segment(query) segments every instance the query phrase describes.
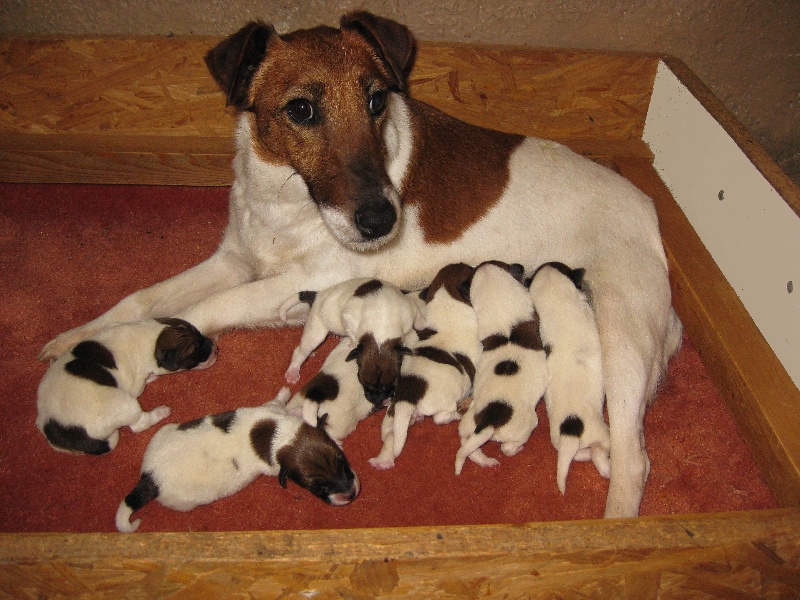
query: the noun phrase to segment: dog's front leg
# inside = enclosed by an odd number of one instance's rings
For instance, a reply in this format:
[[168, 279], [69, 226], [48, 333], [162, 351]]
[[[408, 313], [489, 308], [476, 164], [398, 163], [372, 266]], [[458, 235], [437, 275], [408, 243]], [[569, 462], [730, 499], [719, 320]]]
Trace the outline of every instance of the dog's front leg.
[[252, 278], [252, 273], [245, 263], [234, 254], [218, 251], [207, 260], [175, 276], [149, 287], [138, 291], [126, 297], [102, 315], [86, 324], [61, 334], [45, 345], [39, 355], [40, 360], [53, 360], [73, 347], [82, 340], [113, 324], [136, 321], [147, 318], [171, 317], [211, 294], [236, 286]]

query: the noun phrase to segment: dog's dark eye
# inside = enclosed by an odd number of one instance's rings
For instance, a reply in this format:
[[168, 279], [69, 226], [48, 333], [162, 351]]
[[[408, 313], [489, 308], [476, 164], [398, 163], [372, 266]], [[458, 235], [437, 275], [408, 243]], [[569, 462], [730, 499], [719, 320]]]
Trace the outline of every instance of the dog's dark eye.
[[287, 104], [286, 109], [288, 115], [293, 121], [299, 124], [308, 124], [313, 123], [316, 119], [316, 112], [312, 103], [308, 100], [304, 98], [299, 98], [291, 101]]
[[371, 114], [375, 116], [379, 115], [385, 109], [386, 105], [387, 95], [385, 91], [378, 91], [372, 94], [368, 100], [368, 107]]

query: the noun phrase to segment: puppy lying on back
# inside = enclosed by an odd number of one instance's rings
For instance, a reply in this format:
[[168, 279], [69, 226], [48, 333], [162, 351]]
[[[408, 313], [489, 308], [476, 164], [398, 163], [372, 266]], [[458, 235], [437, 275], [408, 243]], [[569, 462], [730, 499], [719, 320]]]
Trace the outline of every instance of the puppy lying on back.
[[289, 388], [283, 388], [273, 400], [259, 407], [243, 408], [203, 418], [180, 425], [170, 424], [163, 427], [154, 435], [145, 452], [139, 481], [119, 506], [116, 517], [116, 528], [122, 532], [134, 532], [141, 520], [130, 521], [131, 514], [154, 499], [168, 508], [185, 511], [233, 494], [248, 485], [259, 475], [277, 475], [280, 485], [285, 487], [288, 478], [328, 503], [337, 506], [348, 504], [358, 495], [360, 488], [359, 480], [342, 451], [324, 431], [324, 419], [314, 427], [287, 412], [286, 403], [290, 396]]
[[584, 461], [590, 459], [603, 477], [610, 477], [610, 442], [609, 429], [603, 418], [604, 388], [602, 372], [600, 339], [593, 312], [586, 294], [581, 292], [584, 269], [572, 270], [560, 263], [546, 263], [535, 272], [530, 285], [530, 293], [540, 318], [540, 329], [542, 340], [548, 353], [547, 366], [549, 378], [545, 398], [550, 427], [551, 442], [558, 451], [557, 481], [560, 492], [565, 493], [567, 473], [572, 460]]
[[422, 329], [425, 321], [418, 303], [395, 286], [377, 279], [362, 278], [345, 281], [318, 292], [301, 292], [285, 301], [279, 311], [281, 319], [288, 321], [288, 312], [301, 303], [308, 303], [311, 307], [307, 316], [301, 342], [295, 350], [285, 375], [288, 383], [298, 382], [300, 368], [310, 353], [322, 343], [329, 333], [348, 337], [353, 345], [352, 354], [358, 364], [358, 378], [369, 401], [377, 405], [394, 394], [404, 350], [403, 337], [415, 327]]
[[314, 425], [325, 416], [324, 427], [329, 436], [340, 445], [345, 437], [354, 431], [358, 423], [374, 411], [382, 408], [383, 403], [373, 404], [366, 398], [363, 388], [358, 380], [358, 368], [351, 351], [352, 345], [348, 338], [343, 338], [327, 357], [319, 372], [292, 398], [287, 407], [291, 413], [302, 415], [304, 422]]
[[145, 430], [169, 415], [171, 410], [163, 405], [148, 412], [142, 411], [137, 399], [148, 383], [160, 375], [183, 370], [208, 368], [216, 361], [217, 346], [185, 320], [165, 318], [111, 326], [77, 345], [54, 362], [45, 374], [39, 386], [37, 398], [38, 412], [36, 424], [53, 448], [62, 451], [97, 455], [109, 452], [118, 445], [118, 429], [127, 425], [135, 433]]
[[481, 466], [495, 466], [499, 462], [483, 454], [481, 446], [489, 440], [501, 442], [501, 451], [507, 456], [512, 456], [521, 450], [538, 424], [535, 408], [545, 391], [547, 377], [545, 354], [539, 334], [539, 320], [528, 291], [521, 283], [523, 270], [521, 266], [490, 262], [477, 267], [470, 286], [470, 298], [477, 317], [478, 333], [483, 349], [477, 365], [472, 403], [459, 424], [461, 447], [456, 455], [455, 474], [460, 474], [467, 457]]
[[426, 304], [426, 328], [406, 337], [412, 353], [402, 361], [399, 383], [382, 424], [382, 439], [384, 443], [380, 455], [369, 460], [371, 465], [379, 469], [391, 468], [404, 447], [409, 425], [427, 416], [432, 416], [435, 423], [444, 424], [460, 418], [459, 408], [472, 389], [476, 363], [481, 351], [478, 335], [476, 315], [469, 302], [466, 286], [474, 273], [474, 268], [463, 263], [449, 265], [441, 269], [429, 287], [420, 295]]

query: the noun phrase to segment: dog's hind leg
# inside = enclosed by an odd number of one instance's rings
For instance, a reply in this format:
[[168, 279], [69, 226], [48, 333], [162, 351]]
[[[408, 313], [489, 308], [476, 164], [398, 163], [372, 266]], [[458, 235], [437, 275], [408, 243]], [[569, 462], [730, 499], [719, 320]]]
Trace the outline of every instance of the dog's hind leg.
[[46, 344], [39, 354], [39, 360], [53, 360], [83, 340], [104, 328], [117, 323], [137, 321], [147, 318], [172, 317], [210, 295], [231, 288], [251, 279], [253, 274], [245, 265], [232, 254], [218, 252], [205, 261], [192, 268], [164, 281], [138, 291], [124, 298], [116, 305], [100, 316], [86, 324], [63, 333]]
[[171, 409], [166, 406], [160, 406], [148, 412], [141, 411], [137, 420], [129, 425], [130, 429], [135, 433], [139, 433], [151, 427], [167, 417], [171, 414]]

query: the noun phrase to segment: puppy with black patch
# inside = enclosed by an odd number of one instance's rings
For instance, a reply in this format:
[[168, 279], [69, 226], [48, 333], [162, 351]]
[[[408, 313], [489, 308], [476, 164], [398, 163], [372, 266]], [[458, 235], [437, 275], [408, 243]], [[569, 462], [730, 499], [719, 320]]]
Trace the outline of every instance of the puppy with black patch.
[[321, 417], [325, 417], [325, 431], [341, 446], [343, 439], [354, 431], [359, 422], [375, 411], [383, 407], [383, 402], [374, 404], [368, 400], [358, 379], [358, 367], [352, 355], [352, 346], [348, 338], [343, 338], [327, 357], [319, 372], [307, 382], [288, 404], [288, 408], [291, 413], [302, 415], [304, 421], [312, 425], [317, 423]]
[[393, 467], [405, 444], [409, 425], [431, 415], [436, 424], [445, 424], [461, 418], [461, 407], [471, 392], [476, 369], [475, 365], [481, 352], [476, 314], [471, 305], [465, 287], [474, 274], [474, 268], [464, 263], [449, 264], [440, 270], [429, 287], [420, 294], [426, 305], [427, 328], [408, 336], [407, 344], [412, 352], [402, 362], [399, 382], [382, 424], [381, 430], [383, 445], [380, 454], [369, 461], [374, 468], [385, 469]]
[[53, 448], [60, 451], [97, 455], [107, 453], [117, 446], [120, 428], [127, 426], [135, 433], [141, 432], [167, 417], [171, 410], [164, 405], [149, 411], [143, 411], [138, 400], [146, 385], [160, 375], [184, 370], [203, 369], [211, 366], [217, 358], [217, 346], [188, 322], [178, 319], [165, 318], [117, 325], [103, 329], [90, 338], [79, 343], [50, 366], [40, 383], [37, 395], [38, 414], [36, 425]]
[[561, 263], [547, 263], [536, 269], [530, 285], [530, 294], [540, 318], [540, 333], [547, 355], [548, 383], [544, 396], [550, 427], [551, 442], [558, 451], [557, 482], [559, 490], [564, 494], [570, 462], [591, 460], [601, 475], [610, 478], [610, 440], [609, 429], [603, 418], [604, 392], [600, 338], [588, 295], [582, 288], [584, 269], [572, 269]]
[[306, 359], [325, 339], [329, 333], [348, 337], [352, 345], [350, 357], [355, 359], [358, 367], [358, 377], [368, 401], [377, 404], [389, 398], [394, 393], [404, 352], [403, 337], [414, 328], [424, 328], [425, 318], [418, 303], [406, 295], [395, 285], [373, 278], [356, 278], [334, 285], [317, 293], [305, 291], [292, 296], [282, 304], [279, 311], [281, 319], [288, 321], [290, 311], [302, 303], [311, 304], [300, 343], [295, 350], [285, 375], [287, 383], [297, 383], [300, 369]]
[[470, 287], [470, 298], [478, 321], [478, 334], [483, 350], [477, 364], [472, 403], [459, 424], [461, 447], [457, 453], [455, 464], [455, 473], [459, 475], [467, 458], [481, 466], [497, 466], [498, 461], [485, 455], [480, 448], [490, 440], [500, 442], [503, 455], [512, 456], [520, 451], [538, 424], [536, 407], [545, 390], [547, 379], [545, 354], [539, 332], [539, 319], [528, 291], [522, 284], [523, 270], [521, 266], [491, 261], [477, 266]]
[[152, 438], [145, 452], [139, 481], [119, 506], [116, 516], [116, 528], [122, 532], [133, 532], [139, 527], [140, 519], [130, 522], [131, 515], [153, 500], [171, 509], [185, 511], [233, 494], [245, 487], [260, 475], [277, 476], [282, 488], [291, 480], [331, 505], [340, 506], [350, 503], [360, 492], [359, 480], [341, 449], [324, 431], [324, 418], [315, 426], [309, 425], [287, 411], [286, 404], [291, 394], [288, 388], [283, 388], [273, 400], [258, 407], [243, 408], [205, 417], [187, 423], [165, 425]]

